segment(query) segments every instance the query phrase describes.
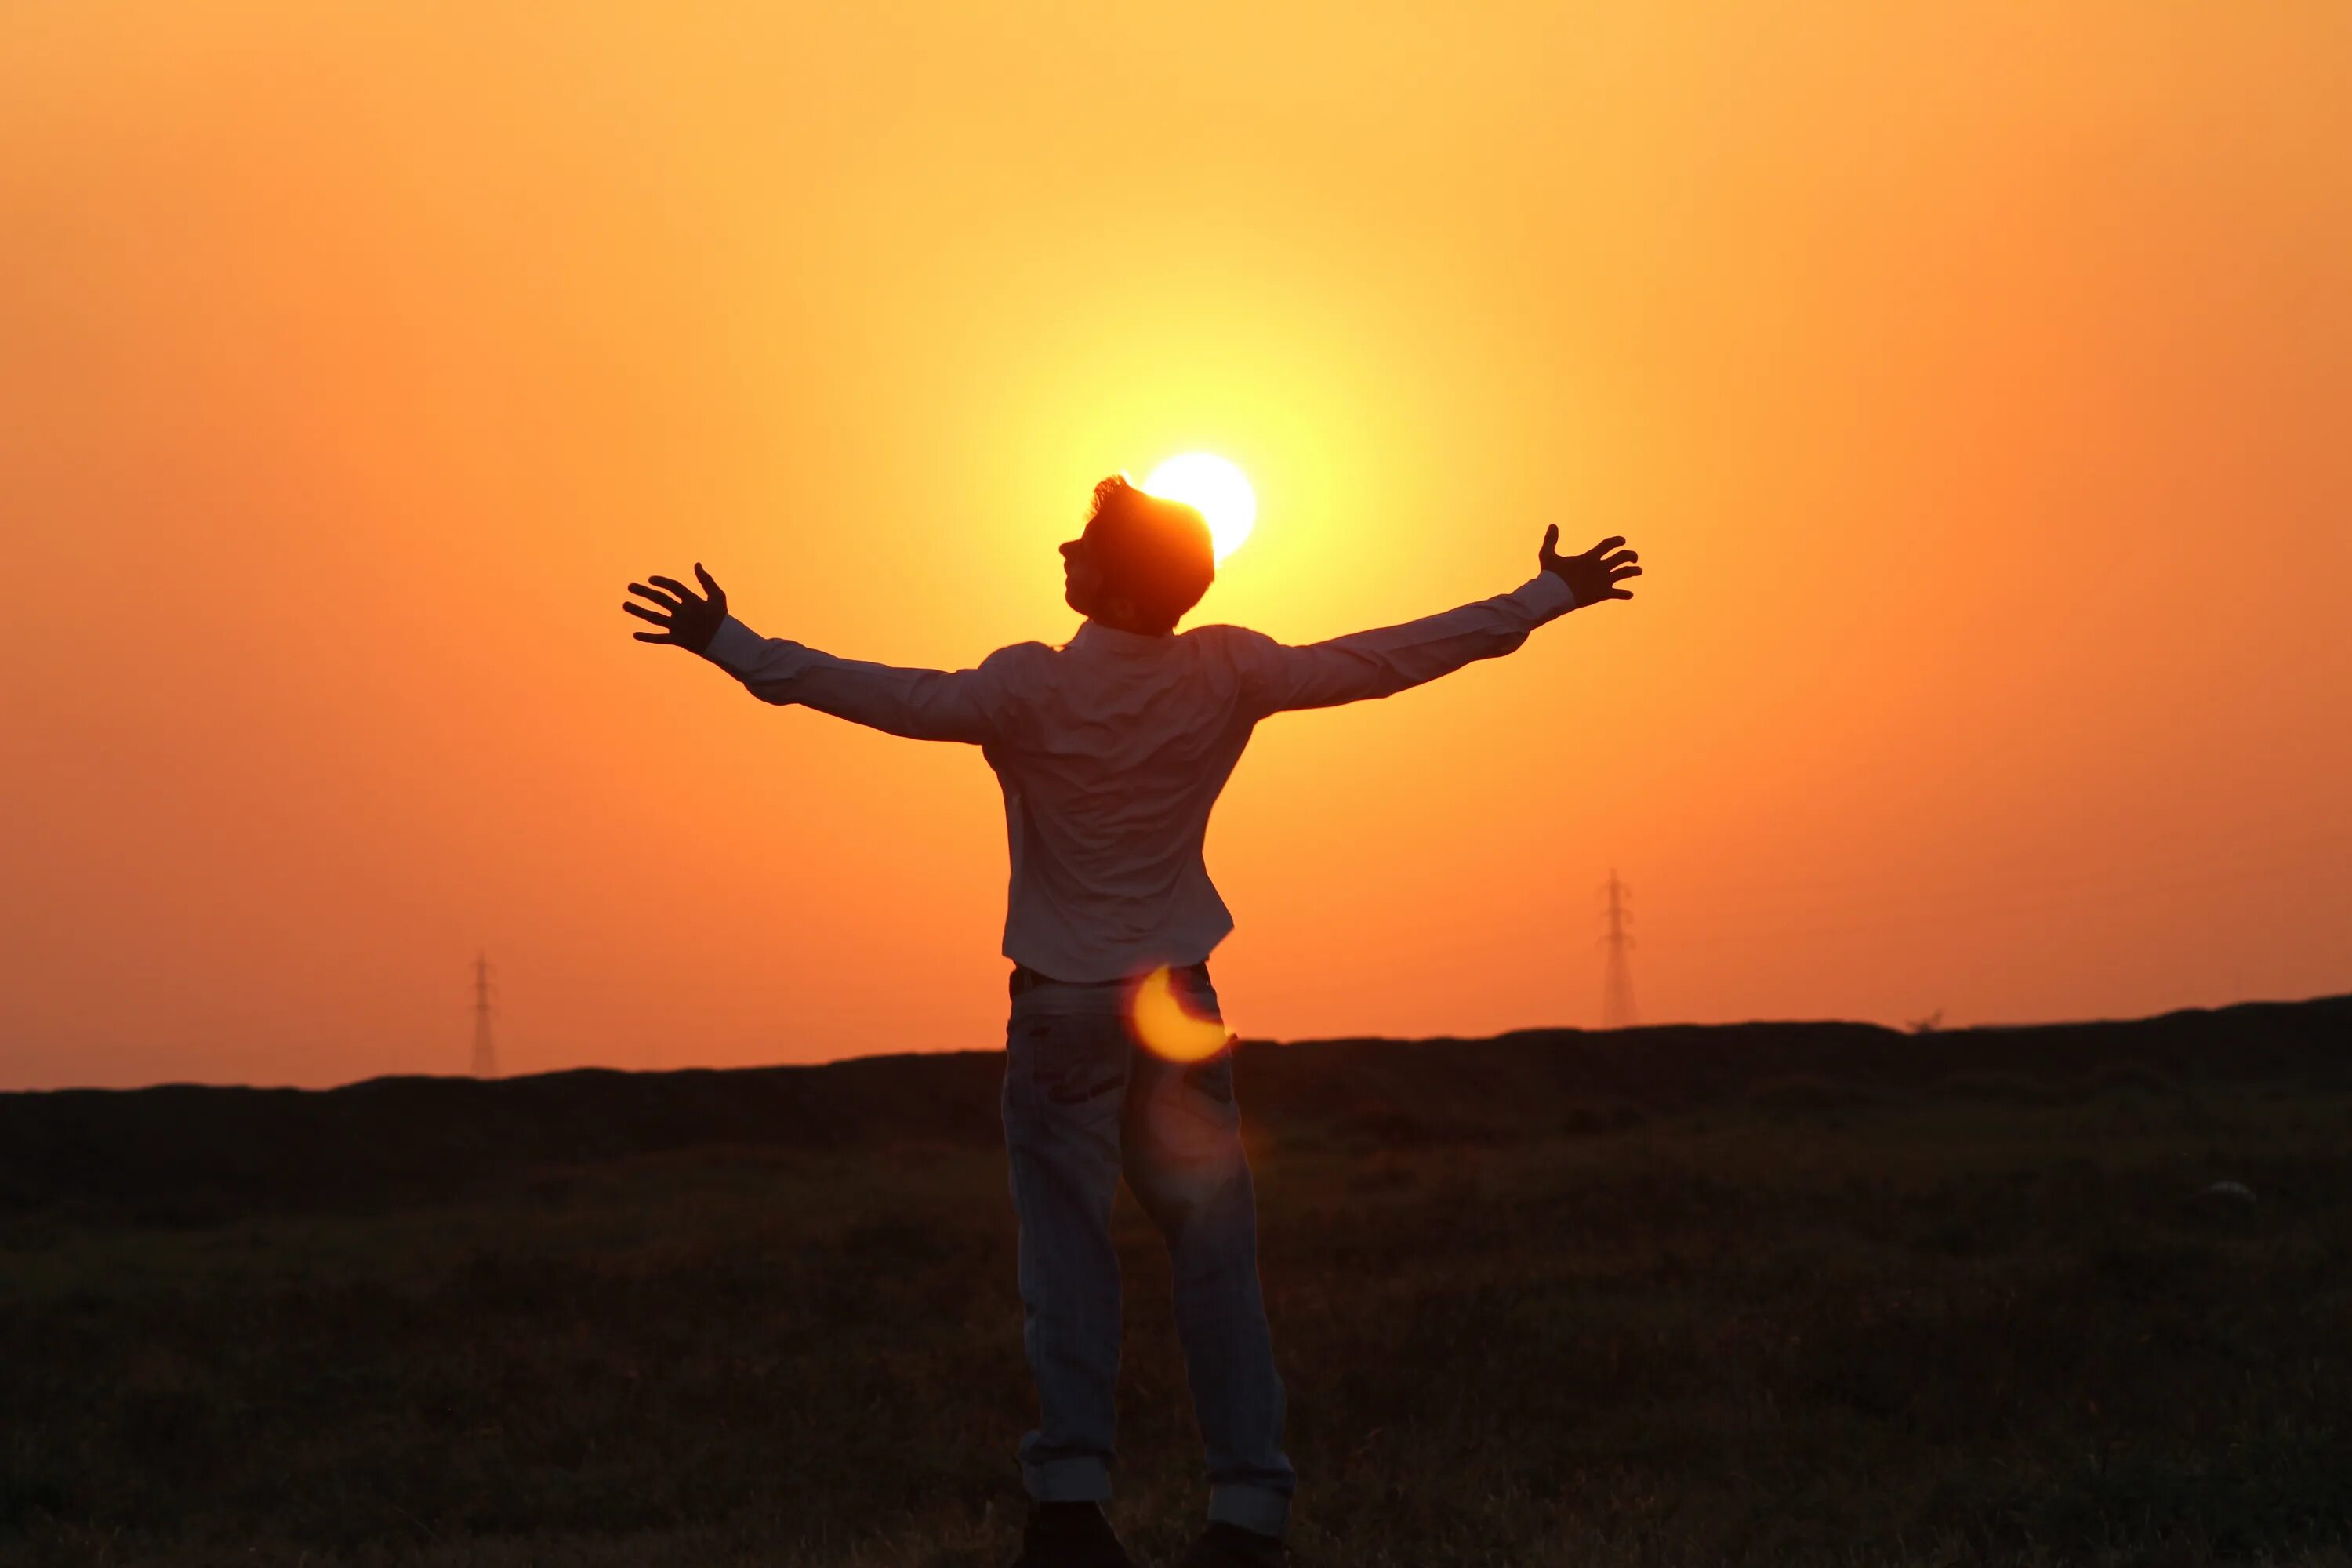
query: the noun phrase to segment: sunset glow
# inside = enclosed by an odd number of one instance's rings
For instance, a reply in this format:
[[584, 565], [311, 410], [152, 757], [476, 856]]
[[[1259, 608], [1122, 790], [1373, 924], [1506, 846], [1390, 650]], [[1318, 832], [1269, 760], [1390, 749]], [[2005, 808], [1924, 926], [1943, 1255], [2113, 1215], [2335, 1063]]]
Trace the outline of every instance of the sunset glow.
[[1716, 9], [1611, 0], [1378, 11], [1212, 0], [1201, 6], [399, 5], [19, 5], [0, 55], [0, 469], [16, 571], [0, 784], [0, 1088], [191, 1079], [310, 1084], [467, 1068], [476, 954], [497, 968], [501, 1070], [743, 1065], [996, 1046], [1004, 1025], [1007, 805], [976, 747], [916, 742], [755, 699], [689, 653], [630, 641], [617, 585], [705, 562], [749, 626], [843, 657], [950, 671], [1077, 631], [1058, 554], [1106, 474], [1180, 490], [1213, 472], [1220, 554], [1266, 516], [1190, 617], [1302, 645], [1506, 595], [1532, 575], [1548, 523], [1569, 552], [1627, 534], [1646, 567], [1638, 602], [1587, 606], [1425, 689], [1265, 721], [1215, 808], [1206, 861], [1236, 926], [1213, 956], [1216, 993], [1253, 1038], [1470, 1036], [1601, 1018], [1602, 883], [1622, 871], [1642, 1020], [2106, 1018], [2352, 988], [2352, 639], [2342, 633], [2352, 562], [2352, 201], [2351, 6], [1823, 1]]

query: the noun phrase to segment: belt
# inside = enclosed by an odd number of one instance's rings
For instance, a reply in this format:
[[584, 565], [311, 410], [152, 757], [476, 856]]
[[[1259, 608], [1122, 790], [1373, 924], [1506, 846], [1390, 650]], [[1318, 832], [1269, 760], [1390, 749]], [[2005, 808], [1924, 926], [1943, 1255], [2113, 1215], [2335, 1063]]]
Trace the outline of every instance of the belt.
[[[1010, 975], [1009, 993], [1012, 997], [1017, 997], [1026, 991], [1041, 984], [1108, 984], [1124, 983], [1119, 981], [1101, 982], [1066, 982], [1016, 963]], [[1203, 960], [1194, 963], [1171, 970], [1171, 974], [1189, 976], [1204, 984], [1209, 981], [1208, 961]]]

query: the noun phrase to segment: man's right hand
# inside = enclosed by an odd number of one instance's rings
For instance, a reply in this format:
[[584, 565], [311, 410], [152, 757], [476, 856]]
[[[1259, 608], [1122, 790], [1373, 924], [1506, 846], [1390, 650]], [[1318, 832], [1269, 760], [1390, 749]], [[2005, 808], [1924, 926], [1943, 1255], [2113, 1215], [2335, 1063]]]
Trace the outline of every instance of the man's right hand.
[[1539, 566], [1567, 582], [1574, 595], [1574, 608], [1580, 608], [1606, 598], [1631, 599], [1632, 591], [1615, 586], [1620, 581], [1642, 574], [1636, 552], [1621, 548], [1627, 542], [1622, 536], [1609, 537], [1580, 555], [1563, 556], [1555, 552], [1559, 531], [1557, 525], [1549, 525], [1539, 550]]
[[653, 575], [648, 580], [652, 586], [631, 582], [627, 591], [662, 607], [661, 615], [635, 603], [624, 603], [622, 609], [661, 628], [658, 632], [634, 633], [635, 641], [682, 646], [698, 654], [705, 653], [728, 614], [725, 593], [698, 562], [693, 570], [709, 596], [700, 597], [671, 577]]

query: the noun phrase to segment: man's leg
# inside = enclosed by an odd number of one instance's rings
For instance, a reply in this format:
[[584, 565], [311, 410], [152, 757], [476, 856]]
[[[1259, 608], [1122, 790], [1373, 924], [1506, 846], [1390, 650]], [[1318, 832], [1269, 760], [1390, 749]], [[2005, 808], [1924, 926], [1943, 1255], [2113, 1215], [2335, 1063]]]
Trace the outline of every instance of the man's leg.
[[[1171, 1255], [1177, 1322], [1212, 1482], [1210, 1517], [1268, 1536], [1284, 1534], [1296, 1476], [1281, 1447], [1286, 1398], [1275, 1364], [1257, 1269], [1254, 1187], [1242, 1145], [1230, 1047], [1198, 1064], [1170, 1063], [1139, 1047], [1135, 1051], [1124, 1110], [1125, 1171], [1131, 1189], [1167, 1240]], [[1193, 1011], [1214, 1013], [1214, 994], [1202, 985], [1185, 999]]]
[[1102, 1010], [1070, 1010], [1091, 988], [1040, 987], [1013, 1000], [1003, 1101], [1012, 1190], [1019, 1219], [1018, 1279], [1024, 1308], [1024, 1342], [1040, 1398], [1041, 1426], [1023, 1437], [1018, 1453], [1026, 1490], [1037, 1501], [1101, 1501], [1109, 1498], [1120, 1328], [1119, 1275], [1108, 1229], [1119, 1169], [1119, 1118], [1128, 1069], [1128, 1044], [1112, 988], [1101, 993]]

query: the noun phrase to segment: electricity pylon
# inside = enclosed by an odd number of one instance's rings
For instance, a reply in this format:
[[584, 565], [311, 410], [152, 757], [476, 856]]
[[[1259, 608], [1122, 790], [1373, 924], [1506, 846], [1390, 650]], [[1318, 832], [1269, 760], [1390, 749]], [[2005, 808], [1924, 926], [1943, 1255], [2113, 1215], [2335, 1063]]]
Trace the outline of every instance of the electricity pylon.
[[493, 1009], [489, 967], [485, 955], [478, 955], [476, 982], [475, 1025], [472, 1058], [472, 1073], [476, 1078], [489, 1079], [499, 1076], [491, 1023]]
[[1605, 912], [1609, 927], [1599, 940], [1609, 950], [1605, 967], [1602, 1027], [1623, 1028], [1635, 1023], [1635, 1011], [1632, 980], [1626, 952], [1634, 942], [1624, 928], [1629, 913], [1625, 907], [1631, 889], [1622, 882], [1613, 868], [1604, 889], [1609, 899]]

